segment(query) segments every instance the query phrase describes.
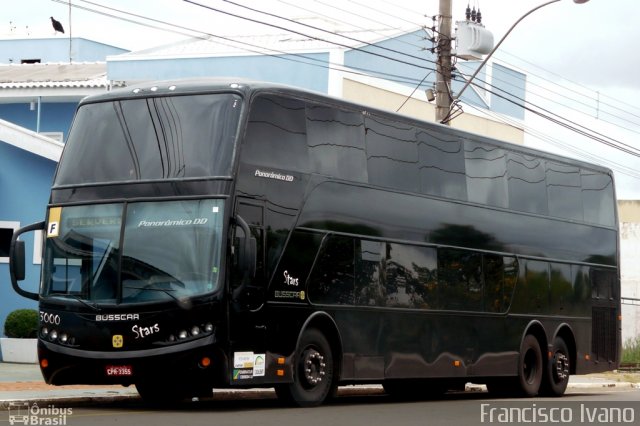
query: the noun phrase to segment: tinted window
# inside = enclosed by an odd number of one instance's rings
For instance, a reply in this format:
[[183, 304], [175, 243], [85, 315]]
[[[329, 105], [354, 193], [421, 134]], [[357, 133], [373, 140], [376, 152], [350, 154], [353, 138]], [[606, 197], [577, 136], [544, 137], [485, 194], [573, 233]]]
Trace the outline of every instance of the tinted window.
[[421, 129], [417, 134], [421, 191], [423, 193], [466, 201], [467, 195], [463, 142], [461, 139], [425, 129]]
[[551, 309], [553, 313], [560, 314], [566, 314], [570, 313], [569, 309], [574, 305], [574, 298], [571, 271], [571, 266], [567, 264], [563, 264], [551, 263], [550, 284], [550, 293]]
[[57, 185], [119, 181], [160, 179], [230, 175], [241, 100], [234, 94], [162, 97], [87, 104], [80, 107], [74, 120], [56, 178]]
[[310, 105], [307, 109], [307, 140], [311, 165], [313, 172], [354, 181], [367, 182], [367, 164], [364, 137], [364, 125], [362, 113], [339, 110], [328, 106]]
[[485, 293], [484, 297], [485, 301], [484, 306], [486, 311], [491, 312], [506, 312], [509, 306], [517, 278], [518, 271], [517, 262], [515, 258], [496, 255], [483, 254], [483, 272], [485, 283]]
[[483, 288], [482, 265], [482, 254], [473, 252], [451, 249], [438, 249], [438, 271], [439, 303], [442, 308], [450, 310], [464, 310], [479, 311], [483, 310]]
[[356, 303], [361, 305], [372, 306], [385, 306], [386, 302], [386, 292], [381, 279], [381, 272], [383, 269], [383, 262], [385, 258], [385, 243], [375, 241], [361, 240], [356, 248]]
[[386, 301], [386, 306], [393, 306], [415, 308], [427, 308], [433, 306], [435, 294], [437, 274], [437, 261], [436, 250], [432, 248], [400, 244], [386, 243], [387, 252], [385, 269]]
[[584, 209], [584, 221], [609, 226], [615, 225], [615, 215], [614, 204], [615, 206], [613, 183], [611, 177], [606, 174], [582, 170], [581, 179], [582, 177], [582, 198]]
[[470, 141], [465, 141], [465, 163], [467, 186], [467, 192], [468, 200], [474, 202], [492, 206], [507, 207], [506, 176], [506, 154], [502, 149], [486, 144], [482, 144]]
[[542, 214], [547, 214], [547, 202], [546, 179], [545, 166], [544, 161], [536, 157], [526, 155], [517, 153], [509, 153], [507, 162], [509, 206], [511, 209], [526, 212]]
[[322, 247], [309, 279], [309, 299], [315, 303], [338, 304], [354, 304], [354, 241], [351, 237], [329, 236]]
[[547, 161], [546, 176], [549, 210], [549, 215], [568, 219], [583, 220], [583, 212], [581, 188], [581, 176], [580, 169], [576, 167]]
[[523, 272], [524, 274], [523, 286], [525, 306], [524, 312], [547, 312], [549, 304], [549, 264], [546, 262], [528, 260], [524, 262]]
[[254, 100], [252, 104], [243, 152], [243, 162], [270, 168], [290, 170], [307, 173], [309, 164], [308, 159], [306, 135], [306, 121], [305, 104], [299, 100], [273, 96], [261, 96]]
[[574, 294], [573, 298], [575, 302], [572, 307], [572, 314], [586, 316], [590, 315], [591, 309], [590, 303], [587, 303], [591, 297], [591, 284], [589, 274], [589, 267], [573, 265], [571, 267], [573, 290]]
[[415, 128], [403, 123], [390, 121], [375, 117], [367, 117], [365, 121], [366, 127], [366, 139], [369, 181], [371, 184], [394, 188], [402, 190], [418, 192], [419, 188], [418, 167], [418, 154]]

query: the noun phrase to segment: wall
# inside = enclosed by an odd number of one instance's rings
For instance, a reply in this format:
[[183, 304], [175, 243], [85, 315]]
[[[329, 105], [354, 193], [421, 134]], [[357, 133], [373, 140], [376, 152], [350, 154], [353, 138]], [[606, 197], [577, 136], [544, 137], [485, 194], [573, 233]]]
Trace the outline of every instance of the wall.
[[119, 57], [109, 58], [107, 65], [107, 76], [109, 80], [133, 82], [138, 81], [166, 80], [184, 78], [213, 77], [235, 77], [272, 82], [291, 85], [324, 93], [328, 91], [328, 53], [317, 53], [315, 54], [304, 54], [304, 58], [294, 55], [267, 56], [263, 55], [224, 57], [181, 58], [154, 58], [144, 59], [126, 55]]
[[71, 41], [71, 57], [74, 62], [92, 62], [105, 61], [106, 56], [121, 54], [127, 52], [127, 50], [80, 38], [74, 38], [70, 39], [64, 36], [59, 36], [52, 38], [36, 38], [0, 40], [0, 63], [9, 64], [9, 63], [20, 64], [22, 60], [29, 60], [38, 59], [41, 63], [52, 62], [70, 62], [69, 53], [69, 44]]
[[[41, 157], [0, 141], [0, 198], [0, 221], [19, 221], [21, 226], [44, 220], [51, 184], [56, 166], [56, 162]], [[0, 335], [4, 335], [4, 320], [9, 312], [18, 308], [37, 308], [37, 302], [22, 297], [15, 293], [11, 286], [9, 275], [8, 263], [0, 263], [0, 320]], [[33, 232], [23, 238], [26, 243], [27, 277], [22, 288], [32, 291], [38, 291], [40, 264], [34, 264]]]
[[[408, 96], [393, 91], [381, 89], [345, 78], [343, 86], [343, 98], [355, 102], [390, 111], [396, 111], [402, 104]], [[509, 142], [523, 145], [524, 135], [522, 130], [505, 124], [485, 119], [469, 114], [464, 114], [452, 121], [452, 127]], [[434, 104], [412, 98], [399, 110], [402, 114], [427, 121], [433, 121], [435, 116]]]
[[[640, 201], [618, 201], [619, 210], [620, 230], [621, 235], [620, 246], [621, 254], [622, 296], [631, 298], [640, 299]], [[640, 337], [640, 305], [622, 304], [622, 333], [623, 341]]]
[[[40, 132], [62, 132], [66, 137], [78, 102], [49, 103], [44, 100], [41, 104]], [[14, 103], [0, 104], [0, 119], [6, 120], [22, 127], [35, 131], [37, 126], [37, 110], [30, 111], [30, 102], [24, 102], [22, 103]]]

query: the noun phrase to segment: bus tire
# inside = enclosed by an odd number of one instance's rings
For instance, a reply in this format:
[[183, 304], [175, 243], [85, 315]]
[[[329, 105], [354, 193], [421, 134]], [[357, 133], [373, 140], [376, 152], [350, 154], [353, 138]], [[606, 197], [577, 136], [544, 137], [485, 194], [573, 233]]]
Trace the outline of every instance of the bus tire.
[[547, 396], [557, 397], [562, 396], [565, 392], [569, 381], [570, 371], [570, 354], [567, 346], [564, 340], [560, 337], [556, 337], [553, 344], [552, 355], [546, 365], [545, 374], [541, 393]]
[[523, 396], [530, 397], [536, 396], [539, 392], [541, 387], [543, 376], [544, 366], [539, 341], [532, 335], [528, 333], [522, 341], [519, 358], [518, 369], [518, 380], [520, 390]]
[[303, 332], [296, 350], [294, 365], [293, 382], [289, 384], [278, 385], [275, 390], [279, 398], [286, 403], [292, 404], [302, 407], [309, 407], [321, 405], [329, 395], [333, 393], [335, 386], [333, 354], [329, 343], [324, 334], [317, 329], [311, 328]]

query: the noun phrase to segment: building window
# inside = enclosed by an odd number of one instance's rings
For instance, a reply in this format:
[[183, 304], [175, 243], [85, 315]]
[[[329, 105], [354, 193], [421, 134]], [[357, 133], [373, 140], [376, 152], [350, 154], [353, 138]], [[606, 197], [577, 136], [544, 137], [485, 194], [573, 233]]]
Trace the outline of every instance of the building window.
[[0, 221], [0, 263], [9, 263], [9, 253], [10, 245], [13, 234], [20, 226], [19, 222], [9, 221]]

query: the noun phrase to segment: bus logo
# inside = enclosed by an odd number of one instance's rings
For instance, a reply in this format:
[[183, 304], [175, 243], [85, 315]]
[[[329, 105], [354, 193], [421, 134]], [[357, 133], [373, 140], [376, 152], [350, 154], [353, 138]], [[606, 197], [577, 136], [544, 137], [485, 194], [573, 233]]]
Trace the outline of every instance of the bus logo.
[[122, 348], [124, 343], [124, 340], [122, 335], [113, 335], [112, 338], [112, 344], [113, 348]]

